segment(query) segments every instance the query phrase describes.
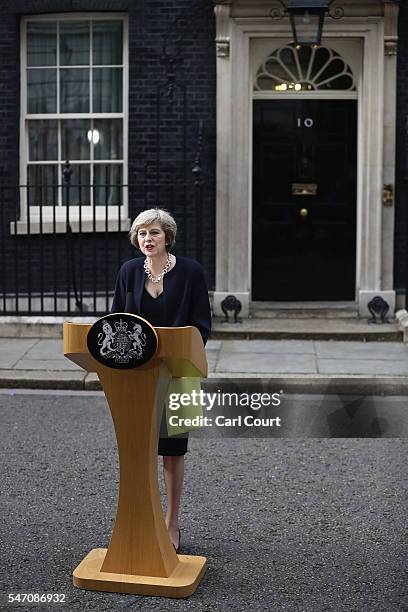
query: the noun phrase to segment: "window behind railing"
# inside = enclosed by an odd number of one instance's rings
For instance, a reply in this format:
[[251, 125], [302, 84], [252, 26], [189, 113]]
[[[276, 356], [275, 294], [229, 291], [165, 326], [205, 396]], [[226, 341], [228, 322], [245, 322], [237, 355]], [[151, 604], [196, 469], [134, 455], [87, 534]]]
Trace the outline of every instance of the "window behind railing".
[[64, 161], [70, 160], [72, 186], [70, 195], [71, 219], [104, 218], [105, 213], [102, 209], [108, 202], [110, 218], [127, 218], [127, 205], [121, 185], [127, 184], [127, 20], [124, 16], [74, 14], [67, 16], [38, 16], [24, 18], [22, 22], [21, 55], [21, 151], [20, 183], [32, 186], [21, 201], [21, 220], [27, 220], [29, 210], [31, 221], [50, 219], [55, 213], [57, 222], [65, 219], [66, 196], [62, 188]]
[[[126, 226], [119, 217], [115, 220], [109, 219], [109, 203], [107, 198], [98, 214], [84, 221], [70, 218], [70, 206], [65, 207], [65, 221], [56, 222], [56, 204], [52, 208], [51, 218], [46, 221], [40, 216], [39, 223], [33, 225], [28, 221], [24, 228], [19, 221], [19, 200], [32, 188], [26, 185], [10, 186], [0, 180], [0, 313], [16, 315], [66, 315], [105, 314], [110, 308], [116, 275], [122, 263], [141, 254], [128, 242], [129, 221]], [[173, 251], [176, 255], [186, 255], [201, 261], [205, 249], [204, 210], [208, 203], [208, 192], [200, 182], [173, 180], [171, 184], [163, 184], [152, 193], [147, 183], [141, 182], [128, 185], [120, 185], [120, 189], [135, 203], [134, 216], [145, 209], [154, 206], [157, 201], [165, 203], [165, 207], [174, 215], [178, 225], [176, 245]], [[71, 191], [75, 194], [78, 186], [70, 182], [69, 173], [65, 173], [67, 178], [62, 184], [49, 186], [53, 193], [59, 188], [68, 202]], [[106, 195], [110, 193], [110, 185], [106, 185]], [[90, 211], [95, 213], [96, 206], [92, 206]], [[185, 205], [186, 197], [189, 203], [188, 210]]]

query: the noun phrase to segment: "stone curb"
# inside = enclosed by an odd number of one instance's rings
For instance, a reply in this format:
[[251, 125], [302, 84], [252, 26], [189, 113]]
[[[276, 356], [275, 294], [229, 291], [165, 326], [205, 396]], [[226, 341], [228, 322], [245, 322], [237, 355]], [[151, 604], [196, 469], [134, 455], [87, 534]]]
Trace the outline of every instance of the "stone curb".
[[[281, 390], [285, 393], [314, 394], [387, 395], [408, 395], [408, 377], [379, 377], [324, 375], [304, 375], [264, 374], [258, 377], [247, 373], [222, 374], [218, 373], [202, 381], [202, 389], [207, 392], [215, 392], [222, 386], [231, 392], [239, 386], [241, 391], [245, 388], [250, 392], [252, 387], [254, 392], [277, 392]], [[0, 388], [23, 389], [68, 390], [82, 390], [89, 391], [102, 390], [99, 381], [95, 373], [75, 372], [50, 372], [1, 370], [0, 375]]]
[[77, 372], [69, 371], [58, 371], [48, 372], [33, 370], [28, 371], [22, 370], [0, 370], [0, 388], [15, 388], [38, 389], [58, 389], [83, 390], [86, 373], [79, 370]]
[[215, 392], [220, 385], [227, 387], [229, 382], [234, 381], [232, 385], [237, 386], [237, 381], [243, 387], [248, 386], [248, 392], [253, 385], [253, 392], [281, 391], [292, 394], [324, 394], [390, 395], [408, 395], [408, 377], [368, 377], [364, 375], [347, 376], [343, 377], [336, 375], [279, 375], [275, 374], [262, 376], [257, 378], [252, 375], [235, 374], [232, 376], [228, 375], [219, 377], [217, 373], [217, 377], [211, 377], [204, 380], [202, 384], [203, 389], [210, 392]]
[[348, 341], [375, 342], [382, 342], [386, 341], [393, 342], [401, 342], [403, 339], [403, 331], [377, 332], [340, 332], [288, 331], [259, 330], [247, 331], [222, 331], [216, 329], [211, 332], [210, 340], [224, 340], [228, 339], [235, 340], [254, 340], [258, 339], [275, 340], [323, 340], [327, 341], [331, 340]]

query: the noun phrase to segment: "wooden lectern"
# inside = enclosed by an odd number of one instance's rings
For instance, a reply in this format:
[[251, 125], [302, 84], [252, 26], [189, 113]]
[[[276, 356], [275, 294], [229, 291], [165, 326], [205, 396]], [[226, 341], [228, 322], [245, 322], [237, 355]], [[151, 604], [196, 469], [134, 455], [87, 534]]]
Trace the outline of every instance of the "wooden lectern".
[[197, 329], [193, 327], [171, 328], [155, 328], [158, 338], [158, 347], [152, 359], [138, 368], [122, 370], [111, 368], [101, 364], [88, 352], [87, 335], [91, 325], [66, 322], [64, 326], [64, 355], [89, 372], [97, 372], [109, 405], [115, 429], [119, 453], [120, 471], [120, 483], [116, 519], [108, 549], [100, 548], [91, 550], [73, 572], [73, 585], [84, 589], [170, 597], [187, 597], [194, 592], [205, 570], [206, 558], [201, 556], [177, 555], [168, 535], [160, 502], [157, 473], [157, 455], [158, 429], [168, 383], [171, 377], [194, 376], [207, 376], [207, 364], [202, 339]]

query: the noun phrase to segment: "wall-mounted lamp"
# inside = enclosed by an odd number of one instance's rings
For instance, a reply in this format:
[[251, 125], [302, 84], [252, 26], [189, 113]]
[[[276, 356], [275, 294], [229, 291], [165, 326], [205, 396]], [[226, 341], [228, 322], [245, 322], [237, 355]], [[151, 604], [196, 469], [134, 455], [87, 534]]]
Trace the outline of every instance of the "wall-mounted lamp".
[[307, 45], [312, 46], [320, 46], [324, 23], [326, 14], [335, 19], [341, 18], [344, 14], [344, 10], [338, 6], [331, 11], [330, 6], [336, 0], [289, 0], [286, 4], [281, 0], [276, 0], [284, 9], [271, 9], [270, 14], [273, 19], [281, 19], [288, 14], [291, 24], [293, 33], [294, 41], [297, 46]]
[[328, 2], [324, 0], [291, 0], [288, 5], [287, 10], [291, 23], [294, 39], [296, 45], [320, 45], [321, 41], [325, 15], [328, 10]]

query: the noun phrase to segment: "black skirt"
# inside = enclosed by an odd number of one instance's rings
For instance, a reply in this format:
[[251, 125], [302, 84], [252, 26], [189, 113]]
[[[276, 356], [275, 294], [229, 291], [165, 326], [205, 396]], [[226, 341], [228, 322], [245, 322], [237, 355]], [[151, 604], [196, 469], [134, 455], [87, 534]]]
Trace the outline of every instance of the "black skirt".
[[180, 456], [186, 454], [188, 445], [188, 433], [184, 433], [174, 436], [168, 436], [166, 416], [166, 410], [164, 406], [160, 426], [158, 446], [158, 455], [165, 456]]
[[188, 449], [188, 437], [180, 438], [176, 437], [159, 438], [158, 449], [158, 455], [165, 456], [180, 456], [185, 455]]
[[[179, 456], [183, 455], [187, 452], [188, 440], [188, 434], [182, 434], [178, 436], [167, 437], [167, 426], [165, 416], [165, 410], [163, 410], [163, 416], [161, 422], [160, 434], [158, 446], [158, 454], [162, 456]], [[163, 301], [163, 293], [154, 299], [144, 288], [141, 307], [143, 317], [147, 319], [153, 326], [167, 326], [165, 314], [165, 309]]]

